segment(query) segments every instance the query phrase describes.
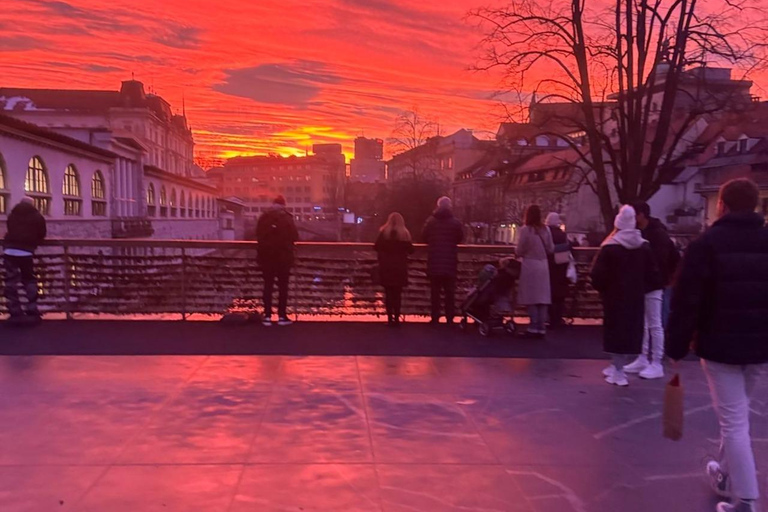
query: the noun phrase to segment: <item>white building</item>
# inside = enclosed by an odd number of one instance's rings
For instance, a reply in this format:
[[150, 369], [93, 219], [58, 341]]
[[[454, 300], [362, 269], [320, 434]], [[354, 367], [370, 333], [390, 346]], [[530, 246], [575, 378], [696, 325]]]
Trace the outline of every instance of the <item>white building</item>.
[[[8, 166], [7, 173], [12, 182], [20, 179], [31, 156], [41, 153], [34, 144], [46, 145], [45, 140], [59, 140], [63, 144], [100, 157], [110, 163], [102, 163], [108, 207], [106, 216], [110, 221], [109, 237], [130, 238], [220, 239], [220, 225], [216, 200], [217, 190], [199, 178], [193, 160], [193, 138], [184, 115], [172, 115], [170, 104], [158, 96], [146, 94], [141, 83], [133, 80], [124, 82], [120, 91], [25, 89], [0, 88], [0, 112], [6, 125], [12, 125], [37, 137], [25, 147], [19, 147], [18, 143], [0, 147]], [[74, 201], [59, 204], [53, 199], [58, 190], [54, 187], [48, 191], [49, 197], [41, 193], [38, 202], [49, 221], [67, 220], [68, 225], [87, 225], [91, 219], [87, 208], [81, 208], [78, 214]], [[49, 156], [39, 159], [51, 182], [56, 184], [68, 167], [63, 156]], [[80, 183], [84, 183], [84, 170], [94, 167], [75, 163], [73, 168], [78, 170]], [[82, 236], [95, 236], [90, 229], [83, 229]], [[34, 195], [35, 191], [27, 188], [27, 193]]]

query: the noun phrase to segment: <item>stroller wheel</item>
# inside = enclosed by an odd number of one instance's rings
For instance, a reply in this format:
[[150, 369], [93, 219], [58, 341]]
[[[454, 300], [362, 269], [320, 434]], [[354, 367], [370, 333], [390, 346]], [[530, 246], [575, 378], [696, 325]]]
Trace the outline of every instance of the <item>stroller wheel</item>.
[[507, 333], [515, 335], [516, 331], [516, 327], [514, 323], [512, 322], [507, 322], [504, 327]]
[[491, 332], [490, 326], [486, 323], [481, 323], [479, 326], [479, 332], [482, 336], [486, 337], [490, 336]]

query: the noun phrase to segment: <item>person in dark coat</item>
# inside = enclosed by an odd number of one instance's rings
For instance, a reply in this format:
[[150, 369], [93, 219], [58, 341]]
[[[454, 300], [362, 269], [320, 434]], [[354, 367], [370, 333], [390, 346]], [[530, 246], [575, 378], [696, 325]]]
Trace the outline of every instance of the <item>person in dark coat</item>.
[[6, 275], [4, 292], [11, 321], [19, 321], [25, 318], [25, 312], [22, 308], [18, 292], [20, 285], [24, 288], [27, 299], [26, 316], [38, 321], [41, 315], [38, 306], [38, 286], [34, 268], [33, 256], [35, 251], [47, 236], [47, 228], [45, 219], [35, 206], [33, 199], [25, 197], [12, 210], [7, 219], [7, 230], [4, 240], [4, 262]]
[[665, 304], [668, 304], [672, 277], [675, 273], [680, 260], [679, 253], [669, 235], [667, 229], [659, 219], [651, 216], [650, 206], [644, 202], [638, 202], [633, 205], [637, 214], [637, 224], [644, 239], [648, 240], [661, 275], [661, 287], [648, 293], [646, 297], [645, 309], [646, 313], [645, 331], [642, 352], [638, 359], [624, 368], [627, 373], [638, 373], [641, 378], [650, 379], [664, 378], [663, 360], [664, 356], [664, 329], [665, 321], [664, 316]]
[[408, 283], [408, 256], [414, 252], [411, 235], [406, 227], [404, 219], [400, 213], [395, 212], [390, 214], [387, 223], [381, 227], [379, 234], [374, 247], [378, 255], [379, 273], [379, 280], [385, 291], [385, 302], [388, 322], [389, 326], [399, 326], [401, 316], [402, 294], [403, 289]]
[[615, 220], [615, 230], [603, 243], [591, 270], [592, 286], [600, 293], [604, 308], [604, 350], [613, 355], [613, 364], [603, 371], [607, 383], [627, 387], [628, 381], [623, 367], [641, 352], [644, 329], [644, 319], [645, 293], [658, 288], [660, 277], [653, 254], [647, 241], [642, 238], [636, 226], [636, 217], [634, 209], [626, 204], [620, 210]]
[[[555, 254], [548, 254], [551, 297], [551, 304], [549, 308], [549, 323], [551, 328], [556, 328], [564, 325], [563, 317], [565, 300], [568, 293], [568, 281], [567, 277], [568, 263], [561, 263], [559, 264], [555, 262]], [[547, 215], [545, 223], [551, 233], [554, 246], [555, 253], [562, 252], [568, 252], [570, 255], [570, 245], [566, 235], [562, 228], [562, 223], [559, 214], [555, 212], [552, 212]]]
[[762, 216], [755, 212], [759, 199], [759, 188], [748, 179], [736, 179], [721, 186], [719, 202], [720, 217], [701, 237], [690, 244], [684, 256], [672, 296], [671, 313], [668, 326], [666, 353], [674, 361], [682, 360], [688, 353], [692, 342], [696, 353], [701, 359], [721, 428], [720, 460], [709, 462], [707, 469], [714, 490], [723, 496], [732, 495], [732, 503], [723, 502], [718, 505], [718, 512], [756, 512], [759, 493], [755, 461], [750, 439], [750, 399], [760, 380], [768, 374], [768, 229]]
[[445, 313], [448, 324], [453, 323], [455, 312], [455, 291], [458, 268], [458, 245], [463, 241], [464, 231], [461, 222], [453, 216], [451, 199], [447, 197], [441, 197], [437, 203], [437, 208], [427, 221], [423, 230], [422, 237], [428, 248], [427, 274], [431, 284], [431, 322], [435, 324], [439, 323], [441, 294], [445, 295]]
[[260, 216], [258, 221], [256, 233], [258, 244], [258, 262], [262, 270], [264, 281], [264, 316], [263, 325], [272, 326], [272, 305], [274, 285], [277, 280], [279, 294], [278, 313], [278, 325], [288, 325], [292, 323], [288, 318], [287, 313], [288, 287], [291, 269], [294, 263], [295, 253], [294, 245], [298, 238], [298, 233], [293, 216], [286, 209], [286, 202], [284, 196], [280, 195], [275, 198], [272, 208]]

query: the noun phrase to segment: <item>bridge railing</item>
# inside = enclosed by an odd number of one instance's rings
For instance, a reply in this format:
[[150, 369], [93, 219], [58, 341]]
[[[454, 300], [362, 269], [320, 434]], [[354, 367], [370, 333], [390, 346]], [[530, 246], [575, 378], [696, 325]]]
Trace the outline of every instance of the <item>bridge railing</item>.
[[[253, 242], [195, 241], [139, 239], [48, 240], [36, 253], [36, 266], [41, 288], [40, 308], [44, 312], [65, 313], [69, 318], [82, 313], [120, 315], [159, 314], [179, 314], [184, 318], [192, 314], [219, 315], [239, 311], [261, 311], [262, 276], [256, 261], [257, 244]], [[340, 317], [383, 314], [383, 289], [374, 282], [371, 272], [376, 263], [376, 256], [371, 243], [298, 243], [296, 264], [291, 278], [289, 311], [300, 316]], [[513, 246], [476, 246], [461, 246], [457, 298], [459, 303], [476, 281], [478, 274], [484, 265], [514, 254]], [[577, 267], [581, 277], [566, 304], [568, 317], [595, 318], [601, 315], [599, 300], [584, 278], [595, 249], [575, 249]], [[426, 249], [418, 245], [410, 266], [410, 283], [403, 295], [404, 314], [425, 316], [430, 310], [429, 285], [426, 275]], [[0, 309], [5, 310], [5, 303], [0, 301]]]

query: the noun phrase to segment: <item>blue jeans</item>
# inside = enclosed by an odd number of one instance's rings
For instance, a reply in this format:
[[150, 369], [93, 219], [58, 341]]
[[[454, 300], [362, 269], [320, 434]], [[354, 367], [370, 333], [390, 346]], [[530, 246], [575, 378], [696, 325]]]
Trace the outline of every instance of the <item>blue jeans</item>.
[[671, 308], [672, 287], [671, 286], [664, 288], [663, 292], [662, 305], [662, 327], [666, 330], [667, 325], [670, 314]]
[[530, 324], [528, 330], [530, 333], [543, 334], [546, 332], [545, 324], [547, 319], [547, 312], [550, 305], [540, 304], [536, 304], [534, 305], [528, 305], [528, 309], [530, 320]]

